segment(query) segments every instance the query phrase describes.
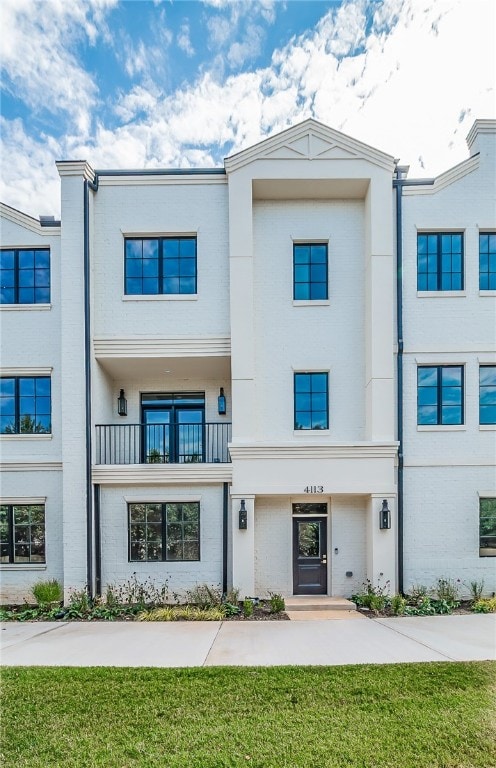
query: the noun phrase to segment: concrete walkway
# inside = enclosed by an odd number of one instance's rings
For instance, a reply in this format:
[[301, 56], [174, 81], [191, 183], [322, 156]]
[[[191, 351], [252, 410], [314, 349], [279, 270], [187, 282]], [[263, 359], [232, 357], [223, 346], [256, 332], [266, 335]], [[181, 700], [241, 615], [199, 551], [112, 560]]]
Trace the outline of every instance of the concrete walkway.
[[250, 622], [180, 622], [176, 623], [100, 622], [59, 622], [5, 623], [1, 625], [0, 638], [1, 659], [2, 665], [65, 666], [179, 667], [215, 666], [328, 665], [441, 661], [496, 660], [496, 615], [455, 615], [449, 616], [388, 618], [358, 621], [354, 619]]

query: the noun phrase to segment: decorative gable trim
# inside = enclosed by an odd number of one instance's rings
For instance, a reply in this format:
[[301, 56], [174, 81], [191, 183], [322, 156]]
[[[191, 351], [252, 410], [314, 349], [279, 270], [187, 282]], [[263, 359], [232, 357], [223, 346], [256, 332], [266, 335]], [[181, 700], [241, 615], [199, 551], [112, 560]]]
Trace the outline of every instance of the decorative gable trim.
[[392, 173], [394, 166], [394, 158], [386, 154], [316, 121], [309, 119], [232, 156], [225, 159], [225, 168], [228, 173], [232, 172], [257, 160], [266, 159], [281, 159], [308, 160], [319, 159], [346, 160], [363, 159], [387, 170]]
[[60, 223], [56, 223], [52, 226], [41, 226], [39, 221], [25, 213], [11, 207], [3, 203], [0, 203], [0, 217], [10, 221], [15, 224], [38, 235], [45, 236], [60, 235]]

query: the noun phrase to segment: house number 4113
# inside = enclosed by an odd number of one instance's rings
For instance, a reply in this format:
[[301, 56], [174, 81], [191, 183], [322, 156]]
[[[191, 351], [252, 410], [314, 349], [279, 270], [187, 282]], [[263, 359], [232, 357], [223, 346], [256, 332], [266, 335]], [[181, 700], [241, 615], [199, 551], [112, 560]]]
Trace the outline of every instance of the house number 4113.
[[313, 494], [316, 493], [323, 493], [325, 488], [321, 485], [317, 485], [315, 486], [308, 486], [304, 488], [304, 492]]

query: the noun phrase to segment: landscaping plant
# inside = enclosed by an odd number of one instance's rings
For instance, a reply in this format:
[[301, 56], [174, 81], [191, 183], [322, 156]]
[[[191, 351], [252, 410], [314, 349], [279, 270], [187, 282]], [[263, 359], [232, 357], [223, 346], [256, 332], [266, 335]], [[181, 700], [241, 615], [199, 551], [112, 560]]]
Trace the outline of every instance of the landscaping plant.
[[38, 606], [42, 607], [44, 606], [48, 606], [54, 603], [60, 603], [63, 599], [63, 590], [61, 585], [55, 578], [50, 580], [37, 582], [32, 588], [32, 592]]

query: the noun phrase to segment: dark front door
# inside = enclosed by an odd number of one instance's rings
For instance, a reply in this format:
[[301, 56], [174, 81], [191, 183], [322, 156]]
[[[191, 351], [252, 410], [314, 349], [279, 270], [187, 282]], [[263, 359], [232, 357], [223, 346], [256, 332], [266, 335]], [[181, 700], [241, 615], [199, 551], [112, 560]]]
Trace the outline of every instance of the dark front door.
[[295, 595], [302, 595], [327, 594], [327, 518], [293, 518], [293, 591]]

